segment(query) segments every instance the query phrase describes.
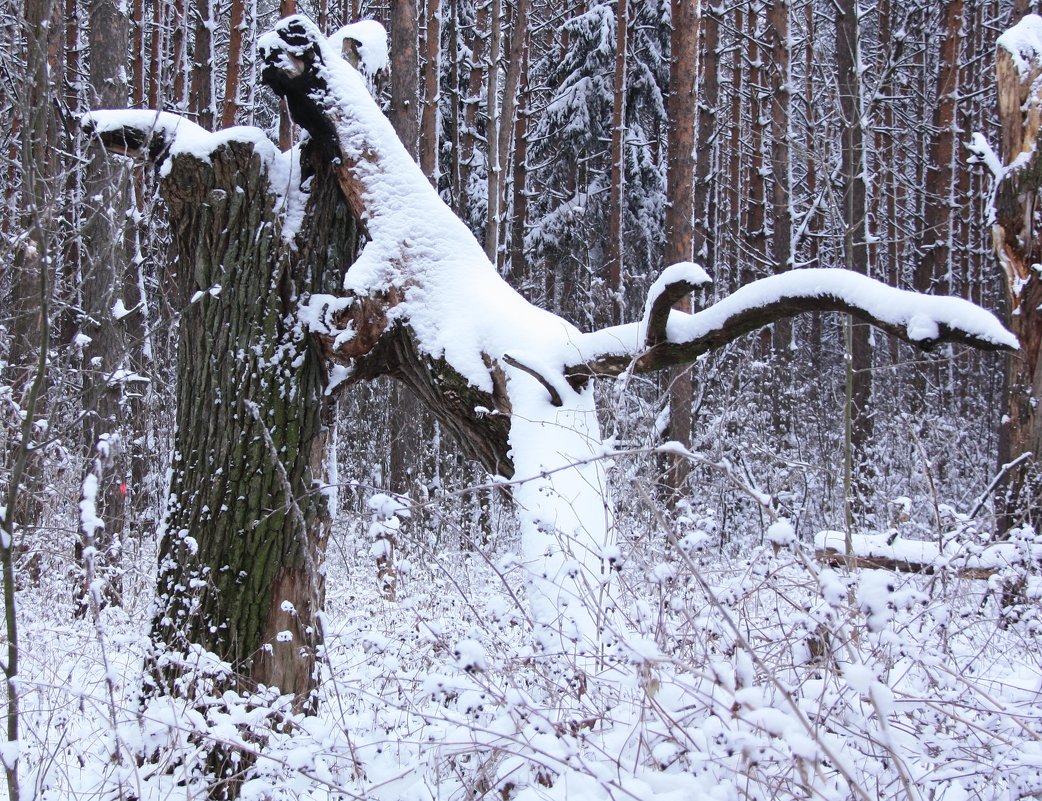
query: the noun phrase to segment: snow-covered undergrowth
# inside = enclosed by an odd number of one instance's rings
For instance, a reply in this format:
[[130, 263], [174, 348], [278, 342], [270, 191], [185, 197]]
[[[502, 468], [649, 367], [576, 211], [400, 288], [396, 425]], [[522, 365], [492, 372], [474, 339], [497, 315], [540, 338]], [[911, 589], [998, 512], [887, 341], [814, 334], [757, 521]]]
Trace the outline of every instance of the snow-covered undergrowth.
[[[378, 592], [367, 519], [344, 515], [330, 551], [327, 650], [318, 717], [296, 716], [276, 695], [207, 698], [205, 673], [222, 668], [199, 658], [198, 710], [165, 699], [140, 707], [137, 694], [149, 614], [147, 580], [128, 596], [126, 610], [108, 609], [98, 627], [89, 619], [70, 624], [69, 611], [31, 589], [23, 591], [23, 780], [41, 798], [202, 799], [209, 789], [206, 756], [215, 741], [244, 753], [241, 796], [250, 799], [741, 799], [834, 798], [1013, 799], [1042, 794], [1042, 662], [1037, 579], [1015, 565], [989, 581], [821, 568], [785, 523], [742, 535], [742, 556], [722, 556], [694, 513], [669, 523], [647, 506], [630, 514], [622, 515], [617, 577], [630, 637], [626, 655], [602, 661], [540, 650], [533, 641], [516, 553], [518, 543], [509, 523], [484, 546], [468, 526], [455, 526], [434, 508], [405, 522], [399, 534], [397, 602], [386, 602]], [[1039, 544], [1030, 530], [1020, 530], [1017, 541], [1026, 558], [1037, 561]]]

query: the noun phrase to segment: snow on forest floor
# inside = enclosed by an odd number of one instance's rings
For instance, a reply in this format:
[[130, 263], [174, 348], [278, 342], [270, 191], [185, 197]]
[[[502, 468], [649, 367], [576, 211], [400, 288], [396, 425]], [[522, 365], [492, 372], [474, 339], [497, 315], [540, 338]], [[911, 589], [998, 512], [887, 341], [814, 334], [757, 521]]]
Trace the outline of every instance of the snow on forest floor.
[[[240, 790], [245, 799], [416, 799], [660, 799], [1010, 799], [1042, 797], [1042, 665], [1038, 581], [1013, 567], [987, 581], [864, 570], [849, 575], [813, 564], [811, 546], [795, 543], [777, 526], [738, 557], [721, 557], [707, 535], [692, 527], [671, 534], [633, 528], [618, 577], [632, 636], [625, 656], [602, 660], [541, 652], [534, 646], [506, 535], [481, 548], [461, 545], [461, 537], [404, 530], [396, 602], [380, 598], [365, 522], [342, 525], [329, 551], [327, 658], [318, 717], [294, 716], [276, 696], [210, 698], [204, 713], [164, 699], [139, 708], [138, 694], [149, 619], [150, 578], [145, 568], [125, 579], [126, 609], [109, 609], [100, 623], [73, 617], [71, 595], [56, 576], [22, 592], [24, 742], [22, 756], [24, 795], [42, 799], [174, 799], [206, 797], [203, 756], [212, 741], [232, 743], [256, 757]], [[1037, 560], [1040, 545], [1029, 530], [1014, 540], [1026, 558]], [[206, 670], [200, 669], [197, 695], [206, 698]], [[152, 556], [142, 552], [134, 564], [148, 565]]]

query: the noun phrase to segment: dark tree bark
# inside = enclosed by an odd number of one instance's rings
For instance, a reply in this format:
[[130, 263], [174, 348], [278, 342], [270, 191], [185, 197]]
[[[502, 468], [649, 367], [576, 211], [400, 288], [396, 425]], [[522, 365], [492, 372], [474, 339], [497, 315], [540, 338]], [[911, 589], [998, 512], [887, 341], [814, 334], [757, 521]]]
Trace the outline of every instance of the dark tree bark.
[[193, 113], [195, 121], [205, 129], [212, 130], [217, 117], [214, 91], [213, 32], [216, 22], [214, 18], [214, 0], [197, 0], [193, 12], [195, 22], [193, 56], [190, 81], [189, 110]]
[[944, 36], [941, 47], [937, 77], [937, 101], [934, 111], [930, 133], [923, 229], [919, 238], [919, 256], [914, 278], [915, 289], [922, 292], [935, 290], [945, 295], [951, 291], [950, 271], [953, 203], [953, 188], [956, 166], [956, 111], [959, 89], [960, 62], [959, 58], [963, 36], [964, 14], [964, 0], [949, 0], [944, 7]]
[[[118, 573], [122, 538], [128, 533], [128, 482], [132, 474], [131, 455], [136, 415], [128, 396], [141, 393], [136, 355], [141, 345], [140, 308], [136, 278], [125, 241], [129, 173], [123, 166], [108, 159], [101, 144], [94, 140], [87, 147], [88, 162], [84, 179], [86, 203], [80, 235], [80, 301], [83, 313], [79, 323], [80, 333], [90, 339], [83, 349], [83, 403], [84, 419], [82, 449], [88, 473], [94, 474], [97, 482], [97, 513], [105, 525], [93, 535], [84, 532], [87, 556], [97, 562], [87, 570], [88, 582], [94, 569], [107, 580], [110, 599], [118, 600], [121, 586]], [[91, 104], [113, 109], [127, 107], [126, 58], [129, 21], [122, 3], [111, 0], [96, 0], [90, 5], [89, 25]]]
[[188, 265], [194, 298], [183, 312], [178, 358], [177, 423], [169, 507], [160, 554], [159, 609], [152, 631], [156, 640], [173, 646], [155, 675], [165, 691], [187, 668], [173, 653], [190, 644], [199, 644], [233, 665], [240, 690], [264, 684], [295, 695], [298, 708], [310, 704], [321, 628], [315, 616], [323, 602], [322, 574], [314, 568], [322, 559], [329, 520], [328, 498], [319, 489], [327, 480], [328, 405], [322, 398], [326, 373], [320, 354], [295, 325], [296, 302], [305, 293], [328, 290], [355, 247], [355, 226], [327, 169], [317, 175], [297, 252], [285, 241], [273, 207], [274, 197], [257, 154], [249, 144], [231, 144], [215, 152], [211, 166], [191, 156], [178, 156], [160, 186], [174, 225], [176, 258]]

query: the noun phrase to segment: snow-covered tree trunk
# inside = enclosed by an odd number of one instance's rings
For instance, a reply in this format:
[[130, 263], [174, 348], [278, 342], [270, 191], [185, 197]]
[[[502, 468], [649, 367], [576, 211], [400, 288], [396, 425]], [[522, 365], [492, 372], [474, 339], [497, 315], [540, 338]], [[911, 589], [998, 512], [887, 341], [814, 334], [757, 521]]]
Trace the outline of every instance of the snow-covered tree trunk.
[[189, 302], [181, 315], [177, 381], [177, 413], [173, 468], [160, 551], [159, 602], [152, 632], [167, 649], [158, 655], [153, 676], [159, 692], [172, 690], [183, 678], [212, 668], [197, 650], [201, 647], [223, 662], [225, 685], [248, 691], [261, 684], [295, 695], [299, 707], [307, 704], [314, 684], [323, 590], [321, 563], [330, 514], [331, 475], [326, 362], [296, 318], [297, 303], [307, 294], [335, 287], [355, 248], [355, 224], [327, 168], [314, 175], [307, 196], [299, 191], [301, 158], [308, 174], [312, 158], [322, 163], [327, 155], [314, 150], [278, 155], [259, 131], [245, 140], [208, 134], [184, 119], [152, 112], [107, 112], [86, 118], [87, 127], [98, 130], [109, 149], [166, 159], [160, 183], [175, 235], [175, 254]]
[[[172, 116], [93, 115], [87, 122], [113, 147], [151, 153], [159, 162], [182, 257], [193, 260], [196, 297], [184, 330], [209, 332], [215, 343], [187, 342], [182, 356], [177, 469], [162, 566], [167, 610], [156, 629], [168, 639], [182, 631], [229, 654], [235, 670], [253, 671], [253, 680], [277, 683], [304, 677], [308, 657], [284, 678], [282, 657], [258, 652], [287, 630], [296, 648], [313, 643], [292, 614], [308, 617], [321, 597], [316, 572], [323, 512], [312, 483], [321, 480], [321, 361], [307, 344], [305, 327], [334, 368], [331, 375], [356, 381], [389, 374], [409, 386], [461, 445], [493, 475], [508, 479], [519, 520], [521, 551], [516, 562], [526, 578], [535, 638], [544, 648], [595, 655], [626, 634], [611, 620], [611, 565], [617, 554], [609, 489], [591, 379], [652, 371], [683, 364], [750, 331], [804, 311], [845, 311], [923, 347], [948, 339], [990, 349], [1013, 346], [1012, 338], [991, 315], [961, 300], [917, 297], [842, 270], [798, 270], [754, 283], [693, 316], [671, 310], [676, 301], [710, 279], [690, 261], [670, 266], [651, 289], [641, 321], [585, 334], [555, 315], [533, 306], [507, 285], [464, 223], [443, 203], [368, 93], [364, 80], [340, 54], [345, 35], [326, 39], [306, 17], [291, 17], [261, 39], [265, 82], [286, 99], [295, 121], [309, 131], [310, 209], [293, 254], [279, 241], [279, 232], [299, 219], [293, 197], [277, 205], [267, 186], [296, 188], [301, 176], [260, 181], [281, 163], [259, 131], [237, 129], [210, 137]], [[340, 240], [348, 234], [335, 209], [350, 209], [369, 239], [353, 264]], [[274, 572], [260, 556], [279, 546], [288, 555]], [[216, 630], [189, 621], [193, 602], [207, 613]], [[218, 489], [241, 480], [248, 457], [251, 492]], [[317, 291], [339, 264], [338, 286]], [[198, 381], [216, 382], [207, 401], [196, 388]], [[246, 643], [234, 622], [240, 613], [252, 638]], [[246, 548], [258, 529], [268, 538]], [[144, 141], [158, 121], [163, 135]], [[343, 204], [327, 193], [335, 181]], [[229, 332], [241, 332], [241, 342], [227, 342]], [[238, 389], [243, 379], [255, 388], [248, 394]]]

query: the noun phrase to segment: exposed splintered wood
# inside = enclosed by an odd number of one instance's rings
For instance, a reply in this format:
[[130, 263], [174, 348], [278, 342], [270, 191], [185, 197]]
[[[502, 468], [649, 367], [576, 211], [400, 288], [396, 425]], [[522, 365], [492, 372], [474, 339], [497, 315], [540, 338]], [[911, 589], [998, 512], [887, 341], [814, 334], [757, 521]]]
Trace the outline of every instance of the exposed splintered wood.
[[[1042, 278], [1036, 266], [1042, 261], [1042, 226], [1040, 196], [1042, 189], [1042, 130], [1042, 88], [1037, 80], [1042, 73], [1042, 40], [1038, 35], [1042, 20], [1030, 14], [999, 39], [996, 57], [996, 72], [1002, 139], [1002, 162], [1006, 167], [995, 188], [994, 203], [993, 244], [1005, 281], [1009, 315], [1007, 322], [1021, 346], [1007, 361], [1007, 407], [999, 438], [999, 464], [1009, 464], [1025, 453], [1042, 454], [1042, 415], [1037, 408], [1042, 395]], [[1039, 494], [1042, 482], [1037, 462], [1022, 462], [1018, 468], [1009, 472], [996, 494], [1000, 529], [1004, 530], [1024, 520], [1041, 524]]]

